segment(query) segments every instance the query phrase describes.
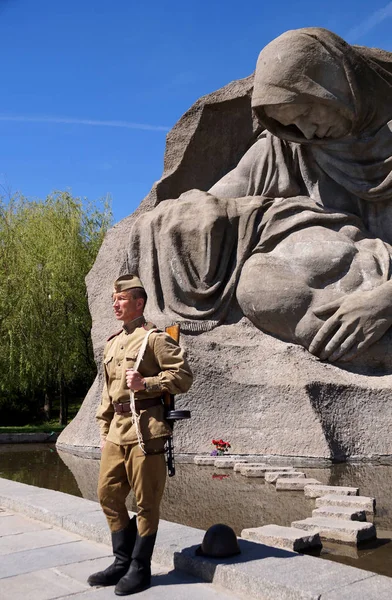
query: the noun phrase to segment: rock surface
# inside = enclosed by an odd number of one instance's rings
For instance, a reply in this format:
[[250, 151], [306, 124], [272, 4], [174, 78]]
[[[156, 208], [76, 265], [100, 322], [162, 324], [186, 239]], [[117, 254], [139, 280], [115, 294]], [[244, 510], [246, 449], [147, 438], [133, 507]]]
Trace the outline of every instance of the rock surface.
[[[218, 435], [230, 441], [234, 452], [328, 459], [332, 458], [392, 456], [390, 393], [392, 378], [380, 357], [384, 354], [382, 348], [375, 358], [364, 355], [363, 361], [346, 368], [318, 361], [302, 347], [281, 341], [256, 329], [233, 304], [224, 324], [214, 330], [200, 334], [183, 334], [181, 343], [186, 348], [195, 376], [195, 382], [189, 393], [176, 399], [177, 408], [191, 410], [193, 418], [176, 426], [176, 451], [185, 453], [208, 452], [212, 439]], [[101, 362], [104, 344], [109, 335], [119, 328], [112, 314], [110, 299], [113, 281], [128, 268], [128, 241], [131, 229], [138, 216], [150, 210], [163, 200], [177, 198], [182, 192], [194, 188], [207, 190], [235, 165], [254, 141], [257, 127], [251, 111], [252, 76], [233, 83], [197, 101], [168, 134], [162, 177], [133, 214], [114, 226], [107, 234], [92, 270], [86, 277], [90, 310], [92, 315], [92, 337], [99, 373], [78, 414], [59, 436], [58, 448], [78, 454], [90, 454], [99, 446], [99, 436], [94, 416], [101, 396], [102, 382]], [[388, 335], [380, 342], [385, 345], [384, 357], [388, 356]]]

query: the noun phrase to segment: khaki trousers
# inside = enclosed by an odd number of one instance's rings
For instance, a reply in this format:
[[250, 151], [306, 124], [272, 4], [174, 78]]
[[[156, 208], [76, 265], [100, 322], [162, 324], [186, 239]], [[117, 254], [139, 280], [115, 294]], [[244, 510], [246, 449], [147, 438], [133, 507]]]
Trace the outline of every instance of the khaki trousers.
[[159, 519], [159, 508], [164, 489], [166, 477], [166, 465], [163, 451], [166, 437], [145, 441], [146, 456], [137, 444], [121, 446], [107, 441], [102, 452], [98, 486], [98, 497], [109, 526], [111, 532], [116, 532], [126, 527], [129, 522], [129, 517], [125, 502], [131, 488], [134, 493], [137, 505], [137, 522], [139, 535], [143, 537], [157, 532]]

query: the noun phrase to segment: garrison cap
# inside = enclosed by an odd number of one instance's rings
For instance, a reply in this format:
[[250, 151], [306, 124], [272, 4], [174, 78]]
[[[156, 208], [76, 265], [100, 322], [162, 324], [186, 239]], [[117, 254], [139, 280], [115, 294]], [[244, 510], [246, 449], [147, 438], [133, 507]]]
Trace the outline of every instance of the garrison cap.
[[126, 274], [119, 277], [114, 283], [114, 293], [116, 293], [124, 291], [135, 288], [140, 288], [144, 289], [144, 288], [140, 280], [136, 275], [130, 274]]

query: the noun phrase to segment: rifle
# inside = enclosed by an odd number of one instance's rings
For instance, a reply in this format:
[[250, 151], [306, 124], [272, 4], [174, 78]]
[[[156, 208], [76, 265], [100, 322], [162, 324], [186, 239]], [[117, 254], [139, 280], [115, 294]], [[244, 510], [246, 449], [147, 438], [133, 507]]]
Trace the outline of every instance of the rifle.
[[[163, 394], [163, 398], [165, 413], [165, 418], [168, 422], [173, 432], [174, 424], [176, 420], [180, 420], [189, 419], [191, 416], [190, 411], [186, 410], [175, 410], [175, 396], [166, 391]], [[169, 478], [175, 475], [174, 445], [173, 442], [173, 434], [167, 439], [167, 445], [166, 449], [167, 453], [167, 465]], [[180, 324], [175, 324], [165, 328], [165, 332], [169, 334], [176, 342], [179, 342], [180, 332]]]

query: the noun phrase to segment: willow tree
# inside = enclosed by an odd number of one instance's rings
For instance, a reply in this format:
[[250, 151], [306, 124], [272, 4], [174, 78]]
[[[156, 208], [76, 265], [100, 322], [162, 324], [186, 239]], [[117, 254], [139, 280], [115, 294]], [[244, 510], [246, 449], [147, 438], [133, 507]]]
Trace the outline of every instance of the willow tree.
[[83, 381], [86, 388], [94, 376], [95, 368], [90, 338], [91, 322], [86, 298], [85, 277], [94, 261], [104, 235], [111, 223], [111, 212], [107, 198], [99, 205], [88, 204], [66, 192], [56, 192], [42, 201], [30, 201], [20, 196], [0, 205], [0, 403], [11, 408], [13, 403], [34, 413], [43, 404], [48, 414], [52, 398], [57, 397], [60, 403], [60, 422], [64, 424], [67, 418], [68, 394]]

